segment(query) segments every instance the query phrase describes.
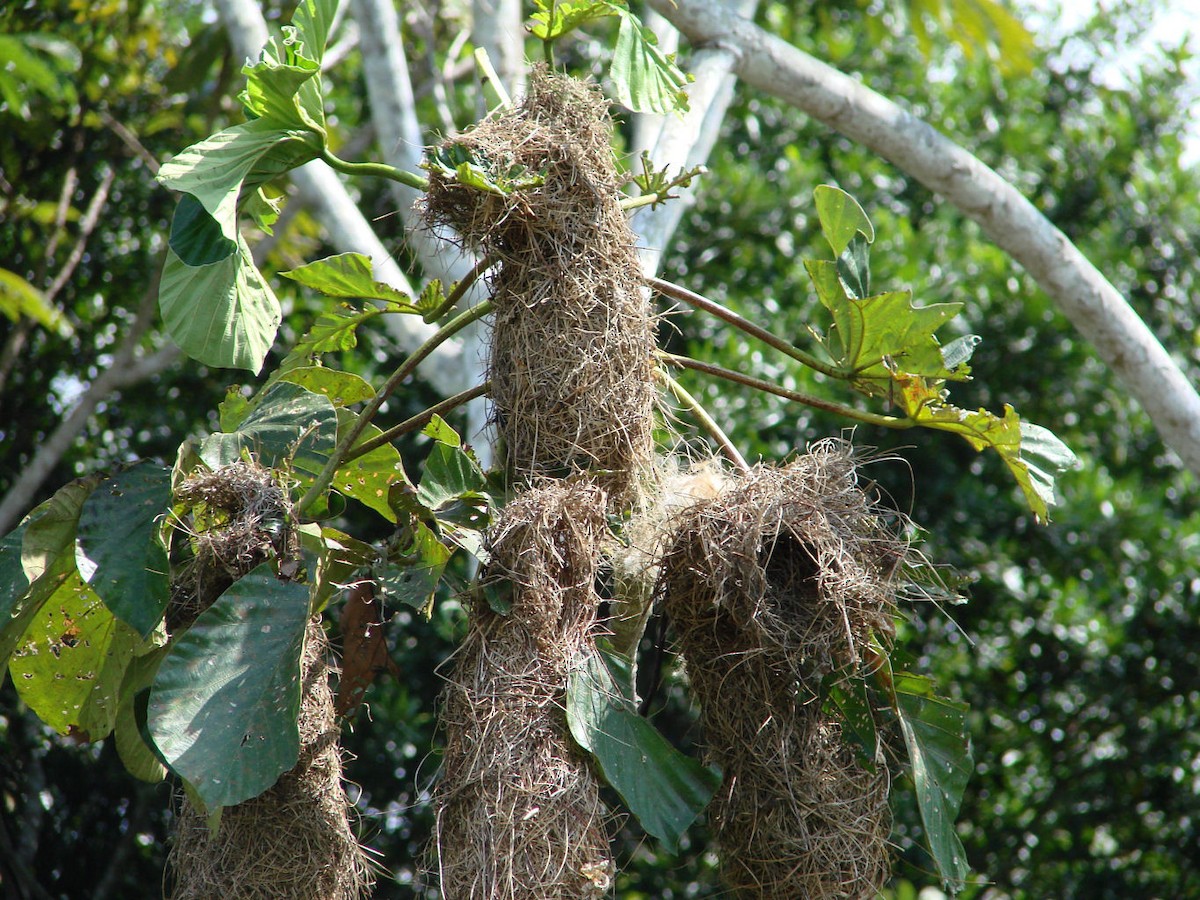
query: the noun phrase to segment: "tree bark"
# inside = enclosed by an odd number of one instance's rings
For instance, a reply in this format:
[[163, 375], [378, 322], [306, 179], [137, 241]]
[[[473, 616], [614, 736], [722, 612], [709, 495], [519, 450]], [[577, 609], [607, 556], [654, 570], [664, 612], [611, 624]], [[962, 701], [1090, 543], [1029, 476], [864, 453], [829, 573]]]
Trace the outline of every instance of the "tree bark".
[[1200, 475], [1200, 396], [1176, 363], [1123, 297], [1068, 239], [1007, 181], [934, 128], [850, 77], [817, 60], [737, 15], [727, 5], [707, 0], [650, 0], [650, 4], [697, 46], [720, 45], [737, 52], [736, 73], [749, 85], [779, 98], [874, 151], [942, 196], [979, 224], [987, 235], [1028, 271], [1123, 382], [1152, 419], [1164, 441], [1190, 470]]

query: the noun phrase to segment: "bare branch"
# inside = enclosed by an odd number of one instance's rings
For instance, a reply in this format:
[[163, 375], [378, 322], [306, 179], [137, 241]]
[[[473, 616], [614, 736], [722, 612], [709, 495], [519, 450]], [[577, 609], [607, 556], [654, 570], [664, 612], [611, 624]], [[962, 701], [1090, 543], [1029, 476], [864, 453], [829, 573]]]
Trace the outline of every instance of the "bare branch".
[[719, 43], [737, 52], [736, 73], [747, 83], [781, 99], [876, 152], [954, 204], [1029, 272], [1121, 379], [1150, 416], [1165, 441], [1191, 471], [1200, 474], [1200, 397], [1183, 372], [1121, 295], [1059, 230], [1008, 182], [961, 147], [918, 118], [848, 76], [815, 59], [735, 14], [728, 6], [708, 0], [651, 0], [651, 4], [696, 45]]

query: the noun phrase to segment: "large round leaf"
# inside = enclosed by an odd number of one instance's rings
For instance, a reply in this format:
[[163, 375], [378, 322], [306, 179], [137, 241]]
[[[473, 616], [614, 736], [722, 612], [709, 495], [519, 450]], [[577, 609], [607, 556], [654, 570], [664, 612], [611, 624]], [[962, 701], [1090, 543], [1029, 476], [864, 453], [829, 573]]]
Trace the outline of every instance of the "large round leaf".
[[300, 659], [309, 606], [308, 588], [276, 579], [269, 564], [263, 564], [232, 586], [178, 639], [160, 667], [149, 697], [148, 724], [151, 736], [170, 768], [187, 781], [210, 811], [258, 796], [295, 764], [299, 750], [297, 719], [300, 701]]

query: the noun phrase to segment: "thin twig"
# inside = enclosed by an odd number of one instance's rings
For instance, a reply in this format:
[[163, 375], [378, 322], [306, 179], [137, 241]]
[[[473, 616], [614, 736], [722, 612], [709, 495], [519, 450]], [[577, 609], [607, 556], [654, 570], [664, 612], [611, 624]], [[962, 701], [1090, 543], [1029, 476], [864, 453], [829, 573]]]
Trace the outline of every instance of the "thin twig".
[[442, 415], [470, 401], [487, 394], [491, 388], [491, 382], [487, 381], [482, 384], [457, 394], [386, 430], [380, 434], [356, 446], [346, 454], [346, 462], [352, 461], [397, 438], [424, 426], [436, 415]]
[[661, 361], [669, 365], [701, 372], [812, 407], [844, 416], [866, 423], [899, 430], [911, 428], [916, 424], [912, 419], [872, 413], [800, 392], [790, 390], [760, 379], [712, 364], [665, 352], [658, 352], [658, 356]]
[[715, 421], [699, 401], [664, 370], [660, 368], [656, 372], [679, 401], [684, 404], [701, 425], [713, 438], [725, 454], [740, 472], [748, 472], [750, 468], [744, 457], [721, 427]]
[[334, 451], [316, 479], [297, 505], [297, 513], [301, 515], [328, 489], [338, 468], [345, 462], [351, 449], [387, 399], [437, 347], [467, 326], [492, 311], [491, 301], [484, 301], [457, 316], [441, 328], [412, 353], [392, 374], [360, 414], [346, 434], [338, 443]]
[[115, 169], [107, 167], [91, 199], [80, 223], [79, 235], [66, 261], [56, 277], [45, 293], [45, 299], [50, 303], [74, 273], [84, 254], [87, 242], [98, 223], [102, 211], [107, 202], [110, 189], [115, 179]]
[[827, 363], [796, 347], [787, 341], [753, 323], [718, 303], [673, 283], [654, 277], [646, 278], [648, 286], [660, 293], [708, 312], [807, 366], [826, 375], [844, 380], [850, 375], [835, 365]]

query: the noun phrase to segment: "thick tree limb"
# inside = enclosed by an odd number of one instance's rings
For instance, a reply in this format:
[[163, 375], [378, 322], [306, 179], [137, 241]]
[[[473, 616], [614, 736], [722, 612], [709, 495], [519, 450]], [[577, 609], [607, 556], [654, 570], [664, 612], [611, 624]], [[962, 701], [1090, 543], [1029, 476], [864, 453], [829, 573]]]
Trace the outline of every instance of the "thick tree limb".
[[1182, 371], [1123, 297], [1068, 239], [1010, 184], [972, 155], [920, 119], [846, 75], [822, 63], [732, 12], [726, 5], [708, 0], [649, 0], [652, 5], [696, 45], [721, 44], [739, 52], [735, 70], [746, 83], [790, 103], [830, 127], [863, 144], [938, 193], [979, 224], [990, 238], [1026, 269], [1094, 347], [1148, 413], [1162, 437], [1190, 470], [1200, 475], [1200, 397]]

